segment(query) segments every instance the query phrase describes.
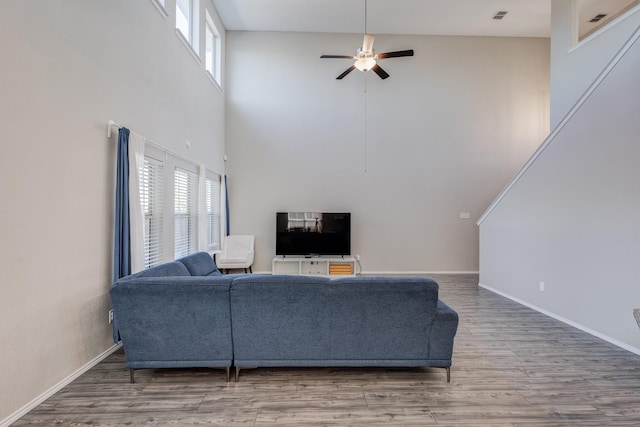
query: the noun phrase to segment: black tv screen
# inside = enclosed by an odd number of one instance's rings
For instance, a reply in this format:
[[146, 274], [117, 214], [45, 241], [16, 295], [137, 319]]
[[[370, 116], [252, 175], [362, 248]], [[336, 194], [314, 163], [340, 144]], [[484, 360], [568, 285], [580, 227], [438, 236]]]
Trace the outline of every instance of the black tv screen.
[[350, 213], [289, 212], [277, 212], [276, 255], [332, 255], [336, 256], [347, 255], [351, 254], [350, 241]]

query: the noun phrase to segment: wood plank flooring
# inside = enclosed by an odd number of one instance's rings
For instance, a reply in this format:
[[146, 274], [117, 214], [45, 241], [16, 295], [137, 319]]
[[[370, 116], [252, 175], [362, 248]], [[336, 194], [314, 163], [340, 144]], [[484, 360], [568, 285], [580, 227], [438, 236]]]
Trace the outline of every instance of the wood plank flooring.
[[223, 370], [191, 369], [136, 370], [136, 384], [130, 384], [124, 354], [120, 352], [114, 354], [16, 422], [14, 426], [37, 425], [102, 426], [176, 426], [199, 425], [244, 426], [481, 426], [512, 427], [543, 426], [640, 426], [640, 357], [478, 287], [478, 275], [434, 275], [440, 286], [440, 297], [460, 314], [460, 324], [455, 343], [451, 383], [447, 383], [444, 369], [296, 368], [261, 369], [242, 371], [239, 383], [226, 383]]

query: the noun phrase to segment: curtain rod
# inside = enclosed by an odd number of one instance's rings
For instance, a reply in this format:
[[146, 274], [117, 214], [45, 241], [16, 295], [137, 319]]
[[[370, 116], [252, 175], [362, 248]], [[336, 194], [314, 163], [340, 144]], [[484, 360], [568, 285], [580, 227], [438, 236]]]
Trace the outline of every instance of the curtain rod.
[[112, 120], [110, 120], [108, 121], [107, 134], [107, 138], [111, 138], [112, 132], [111, 133], [111, 128], [114, 126], [120, 129], [122, 126]]
[[[200, 163], [195, 162], [191, 159], [182, 155], [159, 144], [143, 136], [146, 142], [151, 145], [163, 152], [164, 152], [165, 156], [168, 154], [179, 159], [190, 163], [199, 167]], [[123, 127], [114, 121], [109, 119], [108, 124], [107, 132], [107, 136], [110, 140], [112, 133], [111, 129], [115, 126], [119, 129]], [[224, 174], [223, 174], [211, 169], [207, 169], [223, 178]]]

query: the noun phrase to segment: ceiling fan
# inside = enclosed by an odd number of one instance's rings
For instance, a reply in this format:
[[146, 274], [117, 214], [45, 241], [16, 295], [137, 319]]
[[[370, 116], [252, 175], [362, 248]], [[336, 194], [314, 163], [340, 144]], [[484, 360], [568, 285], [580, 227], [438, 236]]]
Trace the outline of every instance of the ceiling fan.
[[398, 57], [413, 56], [414, 52], [412, 49], [408, 50], [396, 51], [376, 54], [373, 48], [375, 35], [367, 34], [367, 0], [364, 0], [364, 34], [362, 46], [356, 50], [356, 56], [340, 55], [323, 55], [319, 58], [329, 58], [350, 59], [354, 59], [354, 64], [337, 77], [338, 81], [342, 79], [355, 69], [365, 72], [372, 70], [382, 79], [388, 78], [389, 74], [380, 67], [376, 62], [379, 60]]
[[341, 55], [323, 55], [319, 58], [334, 58], [351, 59], [355, 60], [354, 64], [337, 77], [338, 80], [342, 79], [355, 69], [365, 72], [372, 70], [382, 79], [387, 79], [390, 75], [377, 64], [377, 61], [383, 59], [410, 56], [414, 55], [413, 49], [389, 52], [376, 54], [373, 48], [374, 36], [369, 34], [364, 34], [362, 47], [357, 49], [355, 56]]

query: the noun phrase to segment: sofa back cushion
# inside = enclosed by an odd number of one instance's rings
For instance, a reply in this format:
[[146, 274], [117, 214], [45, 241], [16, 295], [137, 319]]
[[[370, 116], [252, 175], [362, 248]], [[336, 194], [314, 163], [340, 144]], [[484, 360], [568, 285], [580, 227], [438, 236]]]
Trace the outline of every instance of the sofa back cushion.
[[230, 289], [231, 311], [233, 326], [234, 358], [246, 362], [252, 360], [321, 360], [330, 357], [329, 343], [331, 330], [330, 308], [329, 304], [331, 283], [328, 278], [304, 276], [266, 275], [249, 275], [234, 279]]
[[359, 277], [333, 280], [331, 299], [333, 329], [332, 338], [332, 359], [363, 359], [374, 360], [397, 359], [425, 359], [428, 355], [428, 339], [433, 322], [437, 313], [438, 285], [434, 280], [422, 278], [375, 278]]
[[157, 277], [180, 276], [190, 276], [191, 274], [187, 269], [184, 264], [174, 261], [155, 266], [135, 274], [131, 277]]
[[178, 260], [177, 261], [183, 264], [192, 276], [206, 276], [221, 275], [211, 255], [206, 252], [200, 252], [191, 254]]

